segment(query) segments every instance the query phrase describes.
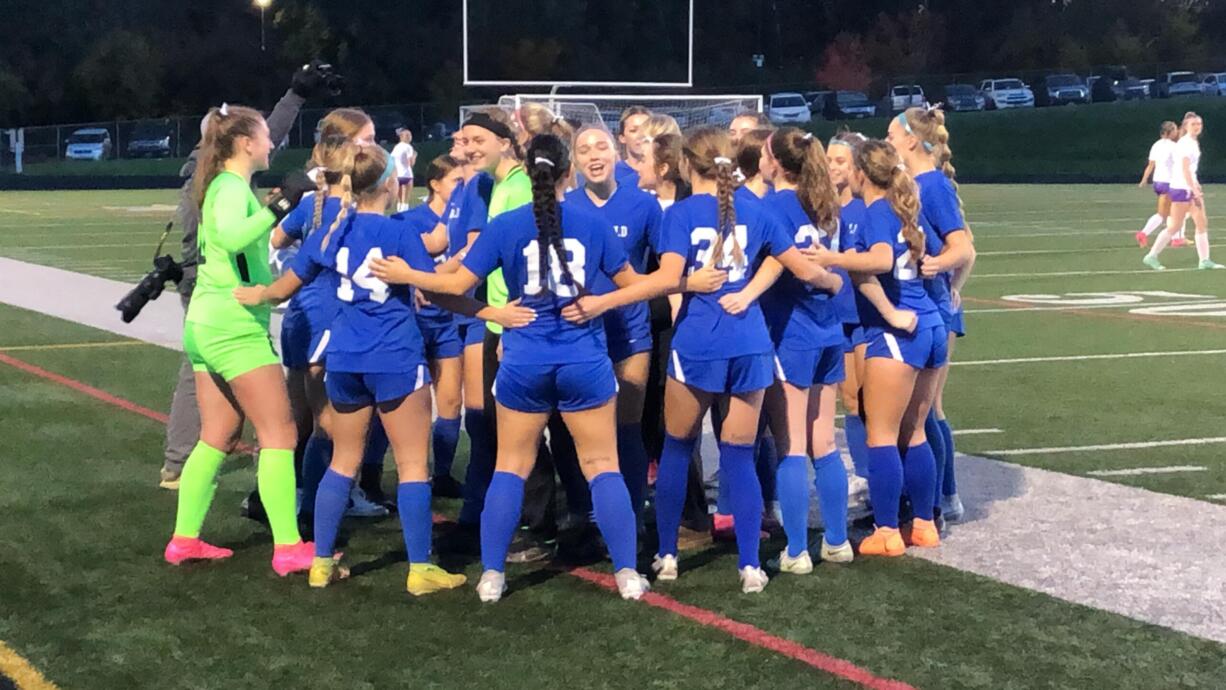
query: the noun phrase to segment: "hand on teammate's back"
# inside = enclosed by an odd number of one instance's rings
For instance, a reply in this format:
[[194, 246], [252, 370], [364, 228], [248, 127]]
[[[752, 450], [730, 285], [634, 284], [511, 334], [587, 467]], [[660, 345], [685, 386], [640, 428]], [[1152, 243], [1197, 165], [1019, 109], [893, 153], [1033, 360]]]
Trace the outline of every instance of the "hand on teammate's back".
[[745, 312], [753, 302], [742, 290], [735, 293], [731, 293], [722, 297], [719, 302], [722, 308], [730, 315], [738, 315]]
[[711, 267], [703, 267], [686, 278], [686, 291], [698, 293], [712, 293], [718, 291], [726, 282], [728, 278], [727, 270], [718, 269]]
[[374, 258], [370, 264], [372, 275], [384, 282], [390, 284], [406, 284], [410, 282], [413, 270], [402, 258], [395, 256], [391, 256], [384, 258]]
[[603, 304], [602, 296], [592, 295], [586, 295], [576, 299], [564, 308], [561, 313], [562, 317], [573, 324], [581, 325], [601, 316], [607, 309]]
[[521, 328], [532, 323], [536, 317], [536, 312], [530, 308], [522, 306], [517, 298], [503, 307], [497, 308], [494, 312], [492, 320], [507, 329]]

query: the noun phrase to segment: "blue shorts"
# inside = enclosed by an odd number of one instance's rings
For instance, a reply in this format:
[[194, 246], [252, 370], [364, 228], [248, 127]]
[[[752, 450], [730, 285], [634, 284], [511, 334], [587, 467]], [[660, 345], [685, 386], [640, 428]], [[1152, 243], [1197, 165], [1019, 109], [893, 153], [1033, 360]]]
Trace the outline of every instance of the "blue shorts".
[[775, 381], [775, 363], [773, 353], [740, 356], [726, 359], [708, 360], [697, 360], [688, 358], [673, 350], [669, 359], [668, 375], [679, 382], [706, 392], [739, 394], [765, 389]]
[[288, 369], [303, 370], [314, 364], [323, 364], [330, 333], [327, 329], [320, 330], [312, 327], [306, 313], [299, 309], [291, 308], [284, 313], [281, 335], [281, 353], [283, 365]]
[[417, 322], [423, 338], [425, 354], [427, 361], [431, 361], [459, 357], [463, 349], [463, 344], [460, 338], [458, 326], [453, 320], [440, 321], [432, 319], [423, 319], [419, 317]]
[[482, 344], [484, 341], [484, 335], [486, 331], [485, 322], [479, 319], [463, 317], [456, 317], [456, 324], [458, 336], [464, 348], [474, 345]]
[[646, 304], [639, 303], [607, 312], [603, 317], [603, 324], [605, 329], [609, 356], [613, 363], [620, 362], [635, 354], [652, 351], [652, 340], [649, 316]]
[[864, 327], [857, 323], [847, 323], [843, 324], [844, 334], [843, 348], [845, 354], [854, 352], [855, 348], [865, 343]]
[[605, 404], [617, 394], [617, 384], [612, 365], [608, 358], [590, 362], [548, 365], [503, 363], [499, 368], [494, 385], [493, 393], [498, 403], [510, 409], [527, 413], [541, 413], [554, 411], [573, 412], [596, 408]]
[[865, 330], [868, 344], [866, 358], [887, 358], [903, 362], [916, 369], [930, 369], [942, 367], [948, 360], [948, 332], [942, 323], [926, 327], [920, 326], [912, 335], [892, 328], [872, 327]]
[[828, 347], [808, 350], [798, 350], [786, 348], [778, 348], [775, 355], [776, 375], [779, 380], [798, 388], [806, 389], [816, 385], [830, 385], [840, 383], [845, 379], [844, 356], [844, 349], [841, 344]]
[[1153, 191], [1159, 196], [1166, 195], [1170, 192], [1170, 187], [1169, 183], [1165, 182], [1158, 182], [1154, 181], [1153, 184]]
[[959, 337], [965, 336], [964, 318], [962, 309], [956, 310], [941, 310], [941, 314], [947, 330]]
[[431, 379], [426, 363], [420, 363], [411, 372], [395, 373], [364, 374], [328, 371], [325, 376], [325, 386], [329, 400], [335, 405], [364, 406], [393, 401], [403, 398], [430, 384]]

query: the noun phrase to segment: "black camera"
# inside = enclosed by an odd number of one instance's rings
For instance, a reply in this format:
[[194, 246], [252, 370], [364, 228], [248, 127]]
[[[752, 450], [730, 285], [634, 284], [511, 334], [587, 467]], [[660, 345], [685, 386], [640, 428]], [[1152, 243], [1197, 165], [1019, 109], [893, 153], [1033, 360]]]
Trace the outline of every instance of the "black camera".
[[341, 94], [345, 86], [345, 80], [343, 76], [337, 73], [332, 65], [316, 59], [305, 65], [293, 75], [291, 88], [294, 92], [305, 99], [323, 96], [337, 97]]
[[120, 311], [123, 322], [130, 323], [136, 318], [147, 303], [158, 298], [162, 293], [167, 282], [173, 281], [178, 285], [184, 278], [184, 266], [168, 255], [160, 255], [165, 240], [171, 230], [173, 223], [168, 223], [154, 254], [154, 269], [144, 276], [138, 285], [120, 300], [115, 309]]

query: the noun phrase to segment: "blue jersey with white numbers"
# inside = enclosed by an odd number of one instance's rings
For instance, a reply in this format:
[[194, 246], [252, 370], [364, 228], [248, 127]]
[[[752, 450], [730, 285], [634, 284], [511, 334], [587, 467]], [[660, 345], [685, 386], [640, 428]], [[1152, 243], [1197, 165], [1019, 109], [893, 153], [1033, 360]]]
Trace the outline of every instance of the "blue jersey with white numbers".
[[[917, 329], [943, 324], [936, 306], [926, 292], [916, 262], [912, 259], [908, 245], [902, 233], [902, 222], [894, 212], [888, 201], [882, 198], [867, 207], [863, 244], [866, 251], [878, 244], [886, 244], [891, 247], [894, 263], [892, 270], [876, 275], [890, 302], [900, 309], [915, 311], [919, 318]], [[889, 328], [879, 312], [865, 302], [866, 311], [860, 312], [863, 326]], [[925, 235], [931, 233], [921, 215], [920, 226]]]
[[[327, 274], [319, 279], [303, 286], [291, 300], [288, 309], [297, 309], [304, 313], [313, 332], [321, 332], [330, 326], [337, 309], [335, 293], [336, 274]], [[308, 194], [303, 197], [300, 202], [279, 224], [287, 236], [302, 243], [304, 249], [309, 236], [325, 232], [330, 228], [341, 208], [341, 199], [337, 197], [325, 197], [318, 225], [315, 224], [315, 194]]]
[[388, 286], [370, 273], [370, 260], [397, 255], [416, 270], [434, 272], [434, 264], [417, 232], [405, 232], [404, 223], [373, 213], [357, 213], [347, 217], [329, 239], [327, 247], [322, 246], [323, 233], [317, 233], [295, 260], [292, 270], [307, 283], [323, 272], [333, 271], [338, 274], [336, 293], [339, 305], [326, 350], [328, 371], [355, 373], [411, 373], [425, 361], [423, 340], [417, 324], [412, 287], [399, 285]]
[[[743, 290], [766, 256], [778, 256], [793, 247], [792, 239], [781, 221], [760, 202], [738, 198], [734, 199], [737, 221], [734, 240], [731, 236], [725, 238], [721, 257], [714, 257], [714, 244], [718, 236], [718, 200], [710, 194], [697, 194], [675, 203], [665, 215], [659, 252], [678, 254], [684, 258], [686, 276], [710, 264], [728, 271], [728, 280], [718, 291], [708, 294], [685, 293], [677, 318], [672, 344], [674, 350], [688, 358], [698, 360], [716, 360], [771, 352], [773, 347], [760, 306], [756, 302], [740, 315], [729, 315], [719, 303], [720, 297]], [[741, 245], [744, 261], [738, 266], [734, 260], [734, 244]]]
[[[916, 176], [915, 180], [918, 187], [921, 205], [921, 215], [933, 231], [926, 236], [926, 253], [931, 256], [938, 256], [945, 246], [945, 238], [949, 233], [965, 229], [965, 222], [960, 206], [957, 193], [948, 177], [941, 170], [932, 170]], [[951, 287], [952, 273], [940, 273], [936, 278], [924, 280], [925, 287], [932, 299], [942, 308], [947, 310], [951, 309]]]
[[[405, 232], [414, 232], [420, 235], [432, 232], [442, 219], [425, 202], [406, 211], [392, 215], [391, 219], [401, 222]], [[445, 324], [451, 322], [453, 317], [453, 313], [436, 306], [430, 305], [418, 307], [418, 318], [437, 324]], [[436, 265], [446, 260], [446, 252], [435, 258]]]
[[[508, 289], [508, 300], [521, 299], [521, 304], [536, 310], [536, 319], [526, 327], [505, 330], [502, 337], [505, 364], [559, 364], [598, 361], [608, 357], [603, 319], [595, 319], [583, 325], [574, 325], [561, 317], [562, 310], [598, 279], [598, 275], [612, 277], [627, 264], [626, 251], [606, 220], [568, 204], [562, 204], [559, 211], [567, 262], [576, 285], [565, 280], [556, 252], [537, 243], [538, 230], [531, 205], [505, 212], [493, 219], [463, 261], [463, 265], [476, 276], [484, 276], [501, 267]], [[549, 276], [540, 276], [539, 253], [547, 250], [551, 254]]]
[[[788, 271], [784, 271], [780, 278], [762, 297], [762, 306], [773, 341], [777, 347], [799, 350], [819, 349], [843, 343], [842, 323], [836, 311], [832, 294], [800, 280]], [[794, 190], [783, 189], [762, 200], [777, 216], [791, 234], [796, 247], [802, 249], [819, 244], [828, 249], [832, 246], [831, 233], [814, 226]]]
[[[849, 203], [842, 207], [840, 215], [840, 226], [837, 247], [832, 243], [832, 249], [836, 251], [864, 251], [858, 245], [863, 232], [866, 216], [866, 207], [861, 199], [853, 197]], [[843, 278], [843, 287], [835, 297], [836, 310], [844, 324], [859, 324], [862, 298], [854, 286], [847, 271], [840, 268], [833, 269]]]

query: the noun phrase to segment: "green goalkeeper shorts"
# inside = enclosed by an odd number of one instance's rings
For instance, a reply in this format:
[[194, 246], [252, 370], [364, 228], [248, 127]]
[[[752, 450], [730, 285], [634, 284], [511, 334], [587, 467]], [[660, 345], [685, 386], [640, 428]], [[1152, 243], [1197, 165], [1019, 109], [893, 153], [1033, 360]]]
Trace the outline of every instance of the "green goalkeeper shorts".
[[229, 381], [263, 366], [281, 365], [267, 332], [253, 330], [247, 331], [232, 331], [214, 328], [199, 323], [185, 322], [183, 343], [185, 351], [194, 371], [216, 374]]

